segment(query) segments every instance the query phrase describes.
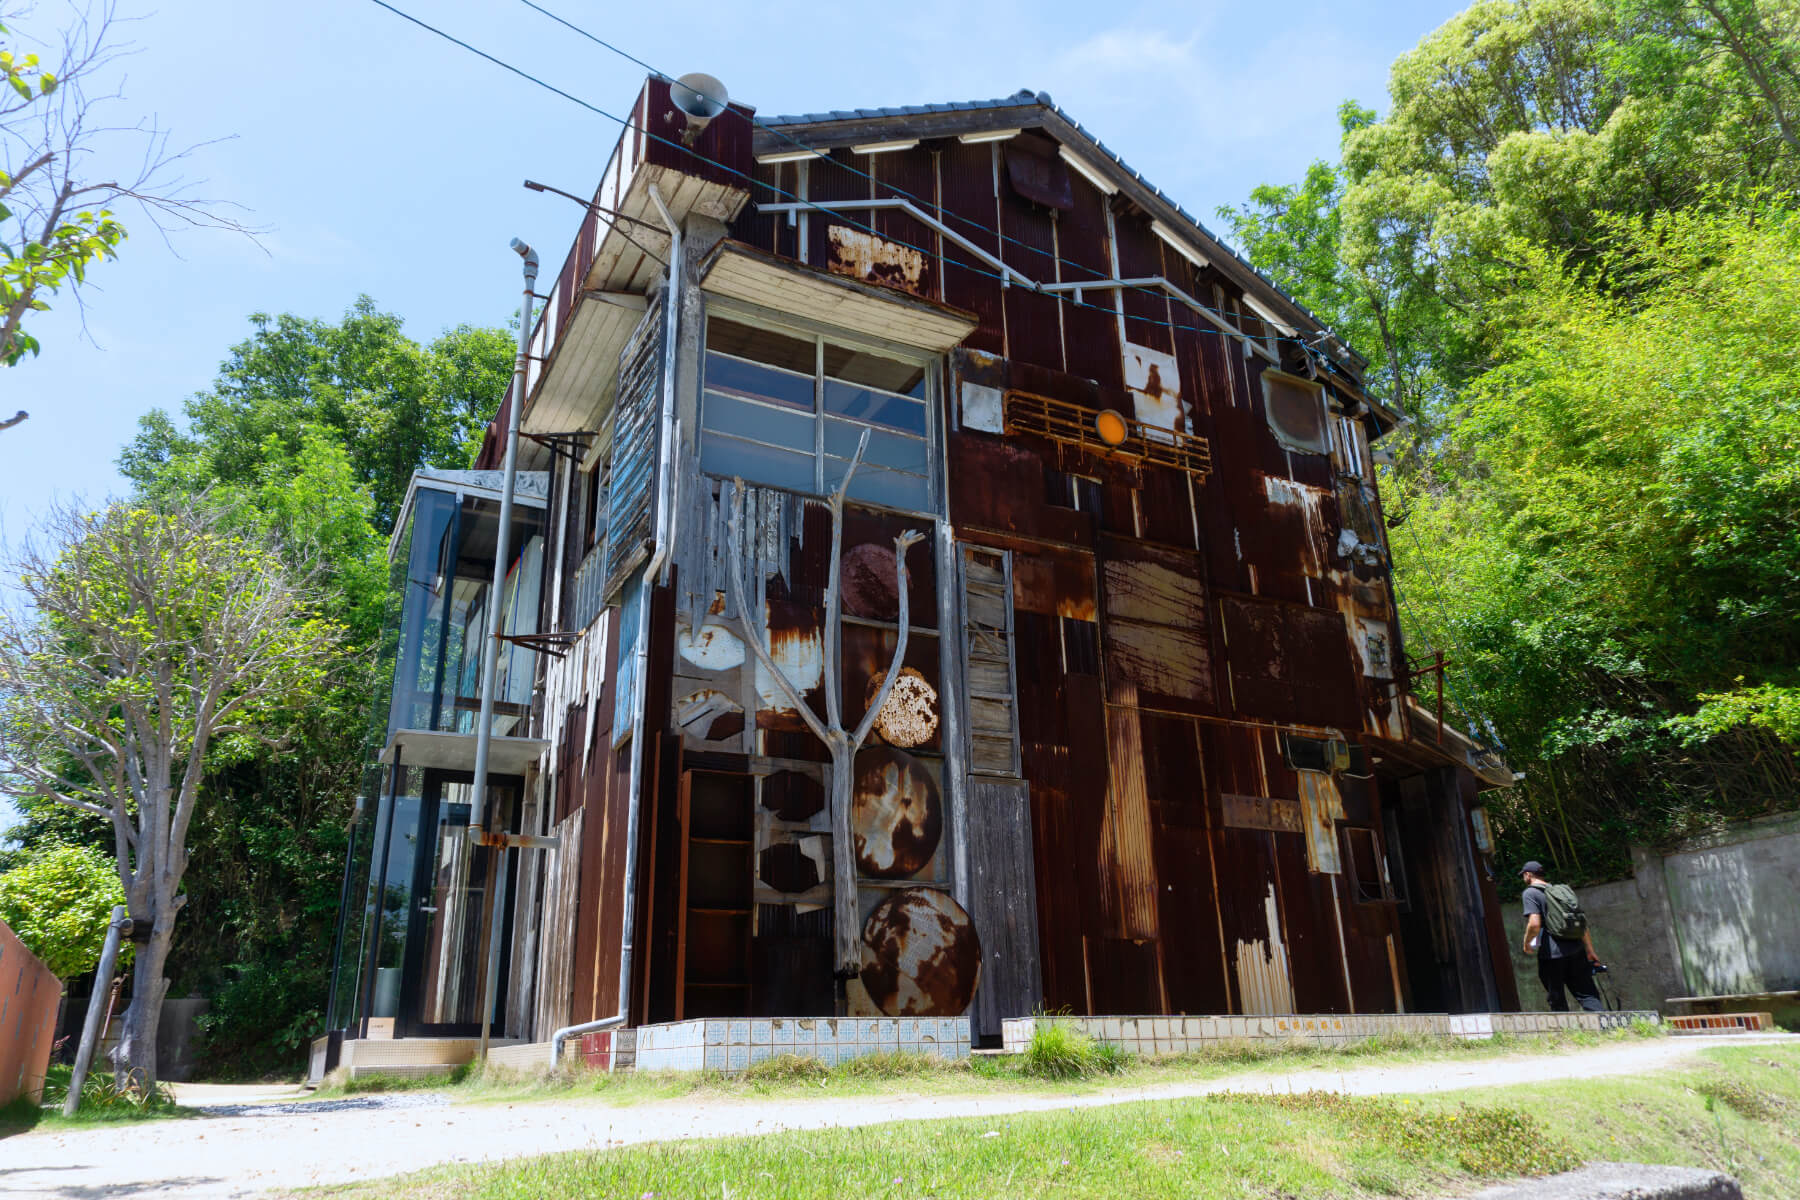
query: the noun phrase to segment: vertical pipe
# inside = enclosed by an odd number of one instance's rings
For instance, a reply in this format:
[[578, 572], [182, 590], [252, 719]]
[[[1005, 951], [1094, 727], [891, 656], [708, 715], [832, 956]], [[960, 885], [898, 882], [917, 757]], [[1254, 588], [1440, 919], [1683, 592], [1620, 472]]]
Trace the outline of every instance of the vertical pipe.
[[639, 584], [643, 590], [635, 656], [634, 686], [638, 691], [632, 725], [630, 781], [628, 786], [620, 966], [617, 1012], [609, 1017], [557, 1029], [551, 1036], [551, 1066], [558, 1065], [563, 1046], [569, 1037], [628, 1023], [630, 1012], [630, 990], [634, 953], [636, 903], [635, 898], [643, 776], [647, 676], [653, 583], [669, 557], [673, 459], [676, 430], [674, 411], [683, 253], [682, 229], [653, 182], [647, 192], [668, 230], [670, 240], [669, 275], [663, 297], [665, 329], [658, 486], [663, 490], [658, 506], [653, 549]]
[[[484, 646], [472, 800], [470, 854], [486, 841], [488, 775], [498, 656], [501, 634], [501, 610], [510, 550], [510, 534], [516, 477], [517, 447], [522, 410], [527, 398], [530, 339], [532, 334], [532, 305], [539, 261], [536, 251], [518, 239], [512, 239], [511, 248], [522, 257], [523, 283], [519, 345], [505, 447], [502, 492], [491, 588], [488, 599], [488, 634]], [[499, 926], [493, 919], [496, 900], [493, 882], [498, 876], [502, 849], [489, 843], [483, 925], [489, 944], [481, 962], [483, 1006], [479, 1016], [478, 1060], [485, 1062], [488, 1052], [497, 973], [489, 970], [489, 963], [496, 958]]]
[[106, 1006], [103, 995], [110, 991], [109, 983], [113, 973], [127, 911], [125, 905], [116, 905], [112, 910], [99, 964], [97, 969], [63, 1111], [66, 1118], [73, 1116], [79, 1107], [83, 1085], [93, 1059], [100, 1033], [100, 1025]]
[[515, 238], [511, 247], [522, 256], [524, 282], [519, 343], [505, 449], [502, 492], [491, 588], [488, 599], [487, 632], [483, 650], [480, 711], [477, 730], [471, 822], [476, 841], [486, 830], [486, 800], [488, 765], [501, 628], [501, 607], [510, 552], [510, 538], [516, 468], [518, 433], [522, 409], [526, 399], [534, 290], [539, 260], [534, 250]]

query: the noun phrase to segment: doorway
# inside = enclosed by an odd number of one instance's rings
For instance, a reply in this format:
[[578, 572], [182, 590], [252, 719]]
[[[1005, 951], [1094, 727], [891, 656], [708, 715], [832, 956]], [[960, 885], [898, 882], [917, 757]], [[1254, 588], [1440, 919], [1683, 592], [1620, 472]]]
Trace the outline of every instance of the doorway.
[[[405, 963], [395, 1028], [398, 1036], [478, 1036], [481, 1028], [482, 990], [481, 960], [486, 948], [482, 925], [490, 885], [500, 889], [494, 919], [502, 923], [496, 969], [494, 1027], [503, 1028], [511, 936], [516, 849], [497, 856], [469, 842], [474, 780], [471, 772], [426, 770], [416, 835]], [[494, 827], [512, 829], [522, 782], [515, 777], [490, 777], [488, 791]], [[497, 879], [490, 879], [491, 866], [498, 864]]]

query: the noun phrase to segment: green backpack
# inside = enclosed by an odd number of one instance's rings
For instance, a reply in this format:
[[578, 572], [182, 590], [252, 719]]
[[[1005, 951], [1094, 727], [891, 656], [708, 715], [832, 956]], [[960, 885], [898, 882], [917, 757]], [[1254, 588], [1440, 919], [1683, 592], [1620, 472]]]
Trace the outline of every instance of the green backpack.
[[1580, 939], [1588, 929], [1588, 919], [1574, 890], [1565, 884], [1540, 885], [1545, 893], [1545, 910], [1544, 925], [1551, 935], [1560, 939]]

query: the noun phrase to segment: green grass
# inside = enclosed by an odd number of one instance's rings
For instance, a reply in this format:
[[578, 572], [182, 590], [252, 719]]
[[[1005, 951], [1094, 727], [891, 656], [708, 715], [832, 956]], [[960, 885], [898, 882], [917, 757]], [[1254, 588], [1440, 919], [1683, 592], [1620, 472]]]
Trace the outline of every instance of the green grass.
[[165, 1086], [158, 1088], [155, 1094], [146, 1095], [137, 1089], [115, 1087], [111, 1070], [91, 1070], [84, 1080], [82, 1105], [73, 1117], [65, 1117], [62, 1112], [73, 1070], [66, 1064], [52, 1064], [48, 1069], [42, 1104], [35, 1104], [22, 1095], [0, 1108], [0, 1137], [45, 1127], [82, 1127], [107, 1123], [173, 1119], [200, 1115], [178, 1106]]
[[473, 1067], [423, 1080], [383, 1076], [331, 1081], [314, 1095], [323, 1098], [378, 1091], [443, 1089], [457, 1102], [482, 1104], [570, 1100], [626, 1105], [680, 1099], [874, 1094], [973, 1095], [1000, 1093], [1084, 1092], [1204, 1080], [1249, 1070], [1291, 1071], [1341, 1069], [1349, 1058], [1360, 1065], [1478, 1059], [1613, 1044], [1643, 1035], [1629, 1030], [1606, 1034], [1579, 1033], [1472, 1040], [1416, 1035], [1388, 1035], [1332, 1046], [1264, 1039], [1221, 1042], [1190, 1053], [1158, 1057], [1134, 1057], [1097, 1045], [1077, 1072], [1060, 1074], [1042, 1068], [1051, 1056], [1009, 1056], [979, 1056], [962, 1062], [899, 1054], [873, 1056], [832, 1066], [791, 1056], [767, 1060], [738, 1075], [714, 1071], [609, 1073], [568, 1067], [552, 1072]]
[[1060, 1081], [1124, 1073], [1131, 1057], [1116, 1046], [1096, 1041], [1072, 1025], [1057, 1023], [1041, 1023], [1036, 1025], [1018, 1064], [1019, 1073], [1033, 1078]]
[[1749, 1196], [1786, 1200], [1800, 1196], [1800, 1049], [1783, 1046], [1709, 1050], [1700, 1069], [1430, 1097], [1350, 1098], [1319, 1092], [1284, 1095], [1235, 1094], [1054, 1112], [666, 1144], [443, 1169], [341, 1189], [326, 1194], [406, 1200], [570, 1196], [663, 1200], [691, 1197], [767, 1200], [1016, 1197], [1317, 1197], [1429, 1196], [1473, 1190], [1489, 1180], [1548, 1173], [1600, 1158], [1707, 1166], [1737, 1174]]

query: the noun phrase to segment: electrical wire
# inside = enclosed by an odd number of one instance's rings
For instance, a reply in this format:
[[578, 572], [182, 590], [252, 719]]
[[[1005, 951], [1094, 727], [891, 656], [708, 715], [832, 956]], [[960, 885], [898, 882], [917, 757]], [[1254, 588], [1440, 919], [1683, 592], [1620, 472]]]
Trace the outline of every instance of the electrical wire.
[[[933, 258], [939, 252], [913, 244], [830, 208], [828, 203], [806, 199], [750, 174], [705, 157], [691, 147], [657, 133], [576, 96], [409, 13], [384, 0], [368, 0], [379, 7], [467, 51], [590, 112], [706, 163], [710, 167], [745, 180], [753, 188], [761, 188], [838, 222]], [[1026, 291], [1123, 320], [1153, 327], [1251, 341], [1294, 344], [1316, 353], [1306, 338], [1272, 335], [1259, 339], [1241, 331], [1231, 332], [1125, 313], [1120, 307], [1105, 306], [1073, 298], [1065, 293], [1048, 293], [1026, 286]], [[1015, 286], [1003, 275], [974, 264], [957, 262], [956, 267], [999, 282], [1004, 286]], [[1234, 313], [1199, 304], [1197, 308], [1229, 323], [1236, 319]], [[1140, 286], [1107, 290], [1141, 290], [1166, 303], [1174, 302], [1160, 292]]]
[[[700, 153], [676, 140], [656, 133], [574, 95], [439, 28], [383, 0], [369, 0], [375, 5], [475, 55], [588, 111], [677, 150], [707, 162], [712, 167], [743, 179], [754, 188], [760, 187], [847, 225], [929, 256], [934, 252], [878, 232], [872, 227], [831, 209], [825, 204], [801, 197], [747, 173], [703, 157]], [[1107, 307], [1079, 300], [1066, 294], [1036, 292], [1076, 306], [1088, 308], [1115, 318], [1136, 321], [1156, 327], [1185, 330], [1191, 333], [1240, 338], [1249, 341], [1251, 335], [1217, 330], [1123, 313], [1121, 306]], [[670, 78], [665, 72], [570, 22], [531, 0], [520, 0], [527, 6], [661, 78]], [[873, 176], [853, 166], [826, 159], [838, 166], [919, 203], [927, 203], [899, 188], [883, 184]], [[972, 264], [957, 263], [959, 267], [1008, 285], [1007, 277]], [[1305, 338], [1297, 337], [1268, 337], [1265, 341], [1293, 343], [1311, 351], [1315, 349]], [[1474, 706], [1467, 704], [1458, 689], [1451, 685], [1453, 699], [1471, 716], [1480, 716]], [[1200, 309], [1223, 319], [1231, 320], [1237, 315], [1204, 305]], [[1141, 286], [1134, 289], [1167, 302], [1173, 302], [1161, 293]], [[809, 149], [784, 131], [764, 125], [800, 148]], [[1051, 256], [1053, 261], [1090, 272], [1094, 270], [1056, 256]], [[998, 230], [970, 221], [972, 227], [1006, 239]], [[1435, 575], [1421, 548], [1422, 559], [1429, 574]], [[1440, 623], [1444, 623], [1441, 610], [1436, 610]], [[1491, 730], [1493, 722], [1482, 717]], [[1399, 604], [1399, 590], [1396, 585], [1395, 596]], [[602, 212], [605, 206], [591, 205]], [[1097, 280], [1104, 281], [1105, 277], [1096, 275]]]
[[[854, 165], [837, 159], [801, 141], [779, 125], [761, 124], [759, 128], [766, 130], [798, 149], [817, 155], [819, 160], [849, 174], [927, 209], [936, 208], [937, 204]], [[532, 0], [519, 0], [527, 7], [658, 77], [672, 81], [675, 77]], [[1052, 264], [1085, 273], [1098, 282], [1110, 278], [1099, 270], [1045, 251], [1041, 248], [986, 224], [959, 214], [958, 219], [981, 233], [993, 235], [1002, 244], [1009, 243], [1049, 260]], [[1338, 340], [1329, 330], [1322, 329], [1309, 341], [1302, 337], [1273, 339], [1295, 342], [1313, 350], [1316, 342], [1326, 337]], [[1158, 290], [1142, 284], [1119, 289], [1130, 290], [1159, 299], [1167, 298]], [[1202, 304], [1201, 309], [1218, 317], [1236, 322], [1240, 315]], [[705, 96], [723, 107], [723, 97]], [[1103, 311], [1117, 313], [1116, 309], [1092, 306]], [[1059, 282], [1076, 282], [1060, 276]]]

